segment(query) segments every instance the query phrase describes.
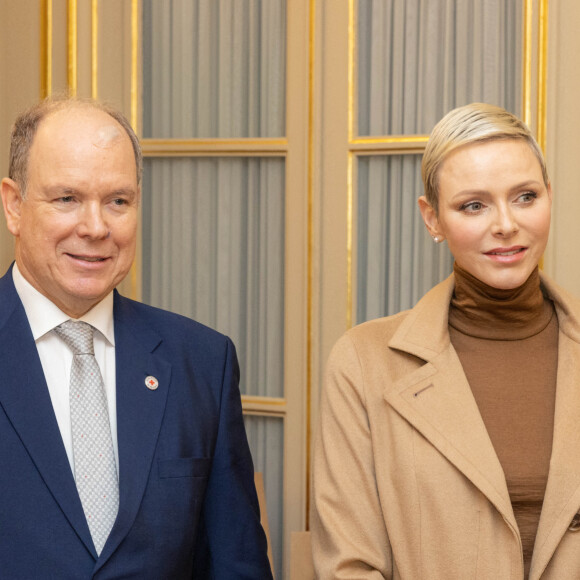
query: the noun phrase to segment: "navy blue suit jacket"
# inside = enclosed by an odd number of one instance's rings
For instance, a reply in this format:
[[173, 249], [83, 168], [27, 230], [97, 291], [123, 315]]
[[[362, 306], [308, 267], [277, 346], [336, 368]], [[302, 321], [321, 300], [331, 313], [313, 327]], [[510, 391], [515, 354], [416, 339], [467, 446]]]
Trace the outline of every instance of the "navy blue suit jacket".
[[[117, 520], [99, 558], [95, 551], [51, 403], [41, 364], [27, 318], [9, 272], [0, 281], [0, 577], [12, 580], [51, 579], [65, 580], [100, 579], [260, 579], [271, 578], [253, 479], [253, 468], [243, 424], [238, 386], [239, 374], [234, 346], [228, 338], [189, 319], [129, 300], [115, 293], [114, 304], [120, 504]], [[144, 383], [148, 375], [158, 378], [158, 390], [149, 390]]]

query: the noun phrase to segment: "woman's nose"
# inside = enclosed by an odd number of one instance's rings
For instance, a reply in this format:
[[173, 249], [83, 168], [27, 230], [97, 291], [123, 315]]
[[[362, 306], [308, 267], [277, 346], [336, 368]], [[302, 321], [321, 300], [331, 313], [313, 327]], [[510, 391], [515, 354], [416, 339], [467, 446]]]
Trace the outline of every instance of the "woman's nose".
[[492, 229], [493, 234], [504, 237], [510, 237], [519, 231], [519, 225], [512, 210], [508, 207], [500, 207], [497, 211]]

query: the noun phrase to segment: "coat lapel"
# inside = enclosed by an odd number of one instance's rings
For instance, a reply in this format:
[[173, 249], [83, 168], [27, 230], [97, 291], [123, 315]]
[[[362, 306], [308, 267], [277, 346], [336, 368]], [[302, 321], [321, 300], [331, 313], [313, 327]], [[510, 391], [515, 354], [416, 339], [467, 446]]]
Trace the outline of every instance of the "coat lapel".
[[517, 527], [510, 501], [504, 474], [486, 429], [458, 357], [450, 342], [448, 330], [448, 309], [454, 285], [452, 277], [427, 294], [408, 315], [389, 343], [389, 347], [406, 352], [424, 360], [426, 364], [399, 379], [392, 388], [386, 389], [384, 396], [388, 403], [426, 438], [491, 501], [517, 535]]
[[0, 281], [0, 293], [3, 303], [0, 315], [0, 376], [4, 377], [0, 384], [0, 403], [43, 480], [76, 533], [95, 558], [96, 554], [57, 423], [38, 353], [23, 307], [14, 288], [11, 270]]
[[[580, 312], [579, 300], [567, 295], [548, 280], [543, 280], [550, 296], [554, 299], [560, 327], [558, 353], [557, 389], [553, 440], [549, 476], [536, 538], [530, 576], [531, 579], [538, 578], [548, 564], [573, 517], [580, 509], [580, 424], [578, 420], [578, 411], [580, 407], [580, 386], [578, 382], [580, 375], [580, 325], [573, 312]], [[572, 311], [569, 306], [575, 303], [577, 307]]]
[[[131, 302], [115, 294], [115, 323], [117, 422], [119, 457], [120, 506], [117, 519], [97, 564], [95, 572], [102, 566], [126, 536], [135, 520], [149, 479], [167, 398], [171, 373], [171, 364], [153, 352], [163, 339], [150, 328], [135, 309]], [[158, 380], [158, 389], [152, 390], [146, 387], [145, 380], [150, 375]]]

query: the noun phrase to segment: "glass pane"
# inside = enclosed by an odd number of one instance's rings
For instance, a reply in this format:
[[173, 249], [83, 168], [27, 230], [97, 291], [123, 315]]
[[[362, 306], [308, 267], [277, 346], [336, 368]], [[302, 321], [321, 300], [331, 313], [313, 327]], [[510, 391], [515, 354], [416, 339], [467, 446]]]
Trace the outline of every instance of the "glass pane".
[[443, 115], [454, 107], [476, 101], [483, 101], [501, 106], [520, 115], [522, 66], [522, 0], [428, 0], [358, 0], [357, 41], [358, 111], [358, 135], [427, 134]]
[[143, 71], [143, 136], [155, 138], [215, 138], [280, 137], [285, 134], [286, 0], [174, 0], [143, 0], [142, 43]]
[[244, 415], [244, 419], [255, 470], [263, 474], [268, 516], [268, 523], [276, 578], [283, 578], [282, 572], [283, 554], [283, 462], [284, 428], [283, 419], [261, 416]]
[[418, 209], [417, 200], [423, 192], [420, 169], [421, 155], [359, 157], [358, 163], [357, 244], [357, 323], [398, 312], [411, 307], [432, 287], [451, 273], [453, 268], [453, 259], [445, 244], [435, 244], [427, 232]]
[[283, 374], [285, 223], [284, 201], [285, 171], [284, 160], [279, 158], [147, 158], [145, 162], [143, 194], [143, 298], [145, 302], [191, 317], [230, 336], [236, 344], [241, 370], [241, 389], [244, 394], [277, 397], [283, 397]]

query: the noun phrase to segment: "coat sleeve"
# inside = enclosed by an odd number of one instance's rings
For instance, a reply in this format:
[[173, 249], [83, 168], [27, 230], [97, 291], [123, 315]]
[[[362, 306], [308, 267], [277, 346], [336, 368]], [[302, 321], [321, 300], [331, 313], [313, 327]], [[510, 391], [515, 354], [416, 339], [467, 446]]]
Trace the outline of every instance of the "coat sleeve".
[[239, 388], [239, 370], [234, 344], [228, 338], [227, 343], [223, 379], [218, 432], [212, 466], [202, 510], [202, 524], [197, 543], [194, 564], [194, 579], [228, 579], [267, 580], [272, 578], [267, 552], [267, 542], [261, 523], [257, 496], [254, 483], [254, 470], [244, 426]]
[[312, 544], [315, 569], [319, 580], [361, 579], [368, 580], [391, 579], [393, 566], [391, 549], [377, 490], [373, 453], [373, 443], [366, 408], [364, 390], [364, 377], [355, 348], [349, 336], [345, 335], [335, 346], [329, 359], [321, 402], [320, 420], [314, 451]]

